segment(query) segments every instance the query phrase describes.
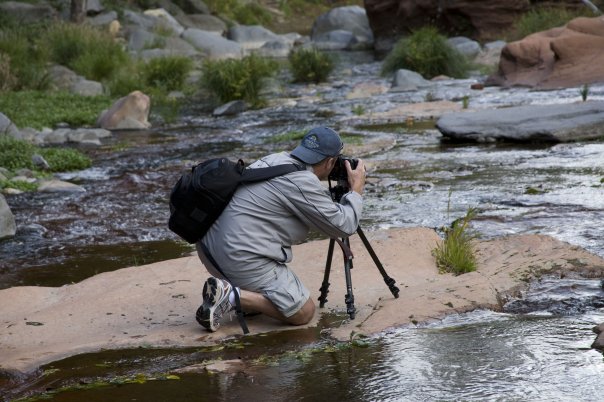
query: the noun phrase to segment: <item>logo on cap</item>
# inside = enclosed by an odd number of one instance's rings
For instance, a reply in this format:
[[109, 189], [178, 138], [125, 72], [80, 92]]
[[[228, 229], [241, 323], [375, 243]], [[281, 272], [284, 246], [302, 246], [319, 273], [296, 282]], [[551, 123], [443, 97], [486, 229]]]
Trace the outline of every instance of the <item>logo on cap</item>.
[[309, 135], [311, 136], [307, 136], [304, 140], [304, 146], [307, 148], [312, 149], [316, 149], [320, 147], [317, 136], [315, 135]]

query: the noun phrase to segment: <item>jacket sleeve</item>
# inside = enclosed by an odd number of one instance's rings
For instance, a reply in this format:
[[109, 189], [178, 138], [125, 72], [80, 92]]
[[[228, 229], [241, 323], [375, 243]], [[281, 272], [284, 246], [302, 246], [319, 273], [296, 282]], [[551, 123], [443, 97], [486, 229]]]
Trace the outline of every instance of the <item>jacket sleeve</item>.
[[344, 195], [339, 204], [333, 201], [328, 189], [323, 186], [319, 180], [313, 173], [306, 171], [283, 176], [281, 181], [283, 185], [282, 192], [291, 211], [308, 226], [331, 237], [346, 237], [352, 235], [358, 227], [362, 212], [362, 196], [355, 192], [350, 192]]

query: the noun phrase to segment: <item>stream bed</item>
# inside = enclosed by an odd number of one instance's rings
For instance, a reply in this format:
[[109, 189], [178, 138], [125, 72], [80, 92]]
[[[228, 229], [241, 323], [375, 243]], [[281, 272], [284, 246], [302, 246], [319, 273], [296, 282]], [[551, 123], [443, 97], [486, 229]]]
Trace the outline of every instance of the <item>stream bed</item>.
[[[19, 227], [15, 239], [0, 241], [0, 289], [24, 285], [57, 286], [78, 282], [97, 273], [189, 255], [194, 250], [167, 230], [169, 191], [183, 168], [210, 157], [227, 156], [250, 162], [267, 153], [294, 148], [296, 141], [272, 141], [273, 136], [322, 124], [334, 127], [363, 153], [350, 156], [363, 158], [369, 166], [362, 225], [365, 231], [396, 227], [424, 226], [439, 229], [476, 207], [479, 213], [471, 227], [483, 238], [525, 233], [547, 234], [604, 257], [604, 143], [598, 141], [561, 144], [460, 144], [443, 141], [433, 119], [372, 121], [371, 113], [410, 103], [438, 100], [457, 101], [467, 94], [474, 108], [572, 102], [580, 100], [579, 89], [543, 92], [515, 89], [487, 88], [478, 94], [468, 88], [475, 79], [442, 81], [429, 89], [406, 93], [385, 93], [362, 99], [347, 99], [345, 95], [361, 82], [387, 86], [389, 81], [379, 76], [379, 64], [361, 52], [342, 62], [335, 75], [341, 79], [319, 86], [287, 85], [282, 96], [296, 101], [296, 108], [279, 105], [226, 118], [214, 118], [191, 107], [176, 125], [146, 132], [117, 132], [99, 148], [82, 149], [93, 158], [93, 167], [84, 171], [60, 174], [59, 178], [79, 184], [87, 191], [75, 193], [28, 193], [6, 197]], [[604, 362], [601, 353], [591, 349], [594, 324], [604, 322], [604, 309], [596, 301], [583, 310], [537, 311], [533, 307], [519, 312], [497, 313], [480, 311], [421, 326], [401, 328], [358, 344], [333, 345], [316, 330], [251, 337], [248, 345], [218, 351], [156, 350], [113, 351], [74, 357], [48, 366], [28, 379], [0, 379], [0, 389], [10, 389], [13, 396], [66, 388], [51, 398], [62, 401], [181, 400], [324, 400], [393, 400], [591, 400], [604, 392]], [[186, 374], [168, 378], [175, 369], [219, 357], [249, 360], [274, 355], [279, 364], [257, 363], [251, 372]], [[604, 87], [593, 86], [589, 98], [604, 100]], [[596, 280], [582, 298], [602, 295]], [[372, 141], [390, 144], [377, 150], [360, 146]], [[562, 297], [574, 301], [577, 295], [567, 290]], [[99, 386], [113, 378], [128, 379]]]

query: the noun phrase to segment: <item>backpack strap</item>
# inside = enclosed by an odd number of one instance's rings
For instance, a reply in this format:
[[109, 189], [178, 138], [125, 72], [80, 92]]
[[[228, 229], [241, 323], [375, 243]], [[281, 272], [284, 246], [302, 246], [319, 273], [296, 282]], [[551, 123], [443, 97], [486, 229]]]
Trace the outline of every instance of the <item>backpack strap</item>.
[[234, 295], [235, 301], [235, 306], [237, 317], [244, 334], [248, 334], [249, 330], [245, 321], [244, 315], [241, 306], [240, 297], [234, 286], [227, 276], [217, 263], [210, 253], [208, 249], [203, 242], [199, 242], [201, 248], [205, 255], [212, 264], [220, 273], [230, 283], [233, 288]]
[[306, 168], [302, 166], [292, 163], [279, 165], [259, 168], [244, 169], [241, 175], [240, 183], [249, 183], [259, 181], [267, 180], [272, 178], [290, 173], [297, 171], [305, 170]]

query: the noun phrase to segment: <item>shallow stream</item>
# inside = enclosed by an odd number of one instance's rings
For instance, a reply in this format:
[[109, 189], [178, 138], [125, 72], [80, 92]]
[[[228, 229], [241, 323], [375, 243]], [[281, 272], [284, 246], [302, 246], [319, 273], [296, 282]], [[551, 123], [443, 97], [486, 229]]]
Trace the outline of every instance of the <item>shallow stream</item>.
[[[292, 148], [296, 142], [270, 142], [272, 136], [317, 125], [333, 126], [361, 151], [365, 142], [389, 143], [378, 152], [368, 150], [351, 156], [364, 158], [370, 167], [362, 227], [367, 231], [380, 228], [422, 226], [439, 228], [464, 215], [471, 206], [480, 212], [472, 227], [484, 238], [519, 233], [545, 233], [604, 257], [604, 142], [585, 142], [565, 144], [455, 144], [444, 142], [431, 119], [370, 122], [370, 116], [398, 105], [429, 100], [459, 100], [468, 94], [471, 107], [480, 108], [526, 104], [566, 103], [580, 100], [579, 89], [543, 92], [489, 88], [479, 92], [468, 89], [475, 79], [443, 81], [430, 89], [408, 93], [386, 93], [363, 99], [345, 99], [356, 84], [390, 85], [378, 75], [379, 65], [366, 54], [346, 54], [332, 83], [318, 86], [286, 85], [284, 96], [297, 102], [296, 108], [277, 106], [228, 118], [214, 118], [189, 108], [184, 118], [173, 127], [150, 132], [116, 133], [99, 148], [85, 150], [94, 159], [93, 168], [60, 176], [82, 186], [87, 192], [64, 194], [28, 193], [7, 198], [19, 226], [16, 238], [0, 243], [0, 288], [24, 285], [58, 286], [79, 281], [100, 272], [188, 255], [192, 250], [167, 230], [168, 194], [181, 169], [195, 161], [222, 155], [251, 161], [269, 152]], [[604, 392], [604, 365], [602, 354], [588, 348], [595, 337], [590, 328], [604, 320], [603, 306], [589, 302], [586, 310], [524, 315], [478, 312], [417, 328], [403, 328], [368, 341], [362, 347], [351, 344], [333, 348], [319, 333], [295, 332], [267, 337], [254, 337], [244, 349], [236, 349], [231, 358], [273, 354], [281, 360], [279, 366], [261, 364], [248, 374], [179, 374], [180, 380], [146, 381], [142, 379], [217, 356], [215, 352], [142, 350], [81, 356], [53, 364], [46, 376], [27, 380], [17, 387], [23, 392], [63, 386], [143, 373], [140, 383], [127, 382], [85, 390], [71, 390], [54, 395], [55, 400], [130, 400], [134, 398], [161, 400], [216, 400], [214, 394], [251, 401], [250, 395], [273, 395], [275, 400], [324, 400], [325, 394], [336, 400], [591, 400]], [[604, 99], [604, 87], [591, 87], [590, 99]], [[587, 294], [601, 296], [596, 280]], [[299, 344], [300, 355], [283, 353]], [[562, 296], [572, 300], [576, 295], [567, 290]]]

